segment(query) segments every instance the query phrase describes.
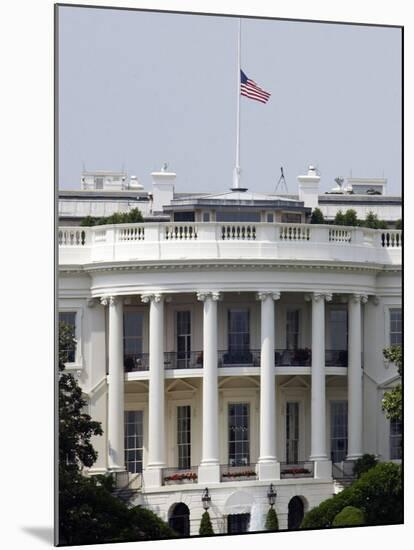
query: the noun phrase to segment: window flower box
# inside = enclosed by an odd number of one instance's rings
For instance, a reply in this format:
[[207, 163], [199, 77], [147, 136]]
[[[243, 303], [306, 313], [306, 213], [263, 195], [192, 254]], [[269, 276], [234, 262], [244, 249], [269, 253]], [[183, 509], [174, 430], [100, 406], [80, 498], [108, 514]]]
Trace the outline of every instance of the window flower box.
[[187, 472], [185, 473], [176, 473], [165, 477], [164, 479], [164, 483], [169, 485], [178, 483], [180, 484], [193, 483], [197, 482], [198, 477], [196, 473], [192, 472]]

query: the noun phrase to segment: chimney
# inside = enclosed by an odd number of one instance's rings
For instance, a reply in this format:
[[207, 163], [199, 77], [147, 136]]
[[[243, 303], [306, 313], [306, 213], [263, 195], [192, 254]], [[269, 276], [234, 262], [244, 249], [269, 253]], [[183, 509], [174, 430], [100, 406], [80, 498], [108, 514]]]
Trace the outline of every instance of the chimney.
[[315, 208], [318, 206], [319, 184], [320, 180], [320, 176], [317, 175], [316, 170], [314, 166], [310, 165], [308, 169], [307, 175], [301, 175], [297, 177], [298, 182], [299, 196], [299, 200], [304, 202], [304, 206], [307, 207]]
[[164, 205], [169, 205], [174, 196], [174, 185], [176, 177], [176, 173], [168, 171], [168, 166], [165, 162], [160, 172], [152, 172], [151, 174], [153, 182], [153, 212], [162, 212], [162, 211]]

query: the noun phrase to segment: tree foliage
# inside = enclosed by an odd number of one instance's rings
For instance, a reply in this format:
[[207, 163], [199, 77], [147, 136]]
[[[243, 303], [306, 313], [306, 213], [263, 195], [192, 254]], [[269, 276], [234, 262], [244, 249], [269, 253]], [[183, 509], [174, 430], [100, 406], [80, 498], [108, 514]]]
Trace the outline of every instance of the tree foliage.
[[315, 208], [312, 212], [310, 222], [312, 224], [324, 224], [325, 222], [324, 217], [322, 212], [319, 208]]
[[371, 211], [369, 212], [368, 212], [365, 219], [362, 223], [363, 226], [368, 228], [377, 229], [385, 229], [387, 228], [387, 224], [385, 221], [379, 220], [377, 215]]
[[72, 327], [62, 321], [59, 326], [59, 544], [72, 545], [170, 538], [177, 536], [172, 529], [152, 512], [139, 507], [130, 508], [123, 502], [111, 494], [114, 487], [112, 476], [94, 476], [88, 477], [82, 474], [82, 469], [93, 465], [97, 458], [97, 453], [91, 443], [91, 437], [102, 435], [101, 423], [92, 420], [84, 411], [87, 401], [83, 398], [81, 389], [73, 375], [65, 371], [65, 362], [68, 349], [73, 349], [76, 344]]
[[377, 465], [378, 461], [373, 454], [365, 454], [355, 462], [353, 470], [353, 474], [358, 478], [360, 478], [362, 474], [366, 472], [372, 468]]
[[202, 516], [199, 529], [199, 534], [202, 536], [207, 536], [214, 535], [214, 532], [211, 521], [208, 511], [205, 511]]
[[363, 511], [366, 525], [377, 525], [398, 524], [403, 522], [403, 499], [401, 467], [393, 463], [380, 463], [365, 473], [348, 488], [321, 503], [306, 514], [300, 528], [328, 528], [333, 526], [334, 518], [347, 506], [353, 506]]
[[80, 225], [83, 226], [108, 225], [112, 224], [135, 223], [140, 223], [144, 221], [143, 217], [141, 213], [138, 208], [132, 208], [129, 212], [121, 213], [115, 213], [109, 216], [105, 217], [98, 218], [90, 216], [86, 216], [81, 222]]
[[[392, 389], [384, 393], [384, 396], [382, 400], [382, 408], [387, 418], [391, 420], [402, 420], [402, 386], [400, 382]], [[397, 367], [399, 376], [402, 377], [402, 350], [401, 346], [392, 346], [383, 350], [383, 354], [385, 359], [392, 363]]]
[[364, 525], [365, 521], [364, 515], [362, 511], [358, 508], [351, 506], [345, 506], [335, 517], [332, 523], [333, 528], [334, 527], [359, 526]]
[[270, 507], [266, 517], [265, 526], [265, 530], [270, 531], [278, 531], [279, 527], [277, 515], [275, 510], [274, 507]]

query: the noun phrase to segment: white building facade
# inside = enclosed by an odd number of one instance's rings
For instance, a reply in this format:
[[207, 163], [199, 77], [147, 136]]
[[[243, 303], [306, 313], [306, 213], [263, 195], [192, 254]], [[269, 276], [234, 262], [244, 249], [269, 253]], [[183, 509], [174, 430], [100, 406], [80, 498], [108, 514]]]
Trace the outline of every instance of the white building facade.
[[[382, 394], [399, 380], [395, 366], [384, 361], [382, 350], [391, 344], [401, 344], [401, 231], [305, 224], [309, 211], [303, 201], [236, 191], [222, 194], [170, 200], [164, 204], [164, 214], [172, 220], [109, 226], [59, 227], [59, 317], [75, 326], [77, 349], [68, 350], [67, 368], [76, 373], [88, 403], [91, 416], [102, 423], [104, 435], [93, 440], [99, 458], [89, 473], [115, 472], [120, 485], [132, 490], [132, 502], [150, 508], [184, 535], [197, 534], [203, 509], [202, 497], [206, 487], [211, 498], [209, 511], [216, 534], [260, 529], [269, 505], [267, 495], [271, 483], [277, 493], [275, 506], [281, 529], [297, 528], [304, 513], [340, 489], [336, 480], [363, 453], [374, 453], [380, 460], [401, 459], [401, 425], [387, 421], [381, 409]], [[160, 173], [163, 184], [168, 195], [172, 178]]]

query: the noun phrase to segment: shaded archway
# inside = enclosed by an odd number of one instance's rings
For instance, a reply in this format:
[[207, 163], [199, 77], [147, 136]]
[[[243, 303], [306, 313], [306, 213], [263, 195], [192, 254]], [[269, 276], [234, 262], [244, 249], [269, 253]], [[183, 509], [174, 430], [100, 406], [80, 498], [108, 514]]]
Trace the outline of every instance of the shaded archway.
[[181, 502], [173, 505], [170, 512], [169, 517], [169, 525], [179, 536], [186, 537], [190, 536], [190, 513], [189, 509], [187, 505]]
[[294, 496], [290, 501], [288, 507], [288, 529], [299, 529], [303, 519], [304, 515], [304, 505], [303, 500], [298, 496]]

